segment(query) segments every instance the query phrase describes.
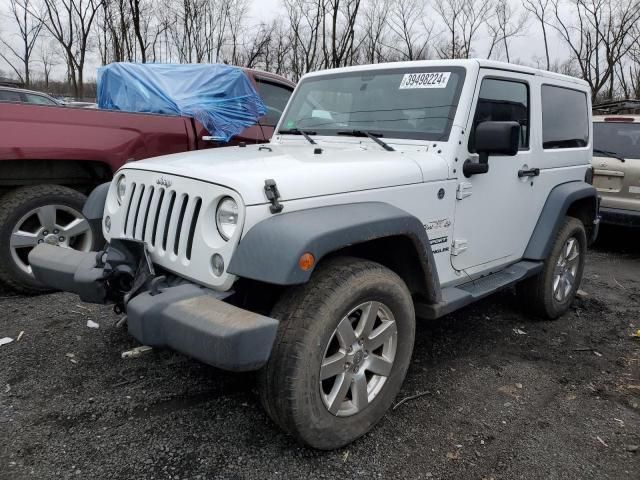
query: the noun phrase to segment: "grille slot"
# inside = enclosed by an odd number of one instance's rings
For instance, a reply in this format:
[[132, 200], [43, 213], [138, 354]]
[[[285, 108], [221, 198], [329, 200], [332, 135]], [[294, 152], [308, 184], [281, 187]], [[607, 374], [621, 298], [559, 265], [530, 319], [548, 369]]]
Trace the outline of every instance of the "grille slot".
[[126, 211], [123, 228], [124, 237], [145, 241], [150, 250], [162, 256], [170, 252], [173, 256], [190, 260], [193, 246], [196, 228], [202, 205], [202, 199], [198, 197], [191, 197], [188, 193], [179, 192], [161, 187], [132, 183], [127, 199]]
[[190, 225], [187, 243], [186, 250], [186, 257], [189, 261], [191, 258], [192, 248], [196, 226], [202, 204], [202, 198], [196, 198], [193, 215], [191, 220]]
[[166, 251], [167, 249], [167, 242], [169, 234], [169, 230], [171, 225], [171, 219], [175, 202], [176, 195], [175, 191], [171, 191], [169, 195], [169, 202], [166, 214], [164, 217], [164, 231], [162, 243], [162, 249]]

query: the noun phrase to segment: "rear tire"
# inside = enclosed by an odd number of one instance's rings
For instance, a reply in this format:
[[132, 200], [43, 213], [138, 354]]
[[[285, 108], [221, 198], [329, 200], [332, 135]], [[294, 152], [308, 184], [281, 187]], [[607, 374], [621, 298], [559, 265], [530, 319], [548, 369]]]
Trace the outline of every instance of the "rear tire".
[[0, 200], [0, 281], [20, 293], [33, 294], [51, 291], [36, 280], [30, 270], [28, 259], [28, 252], [39, 243], [45, 242], [89, 252], [93, 248], [98, 235], [81, 213], [87, 197], [76, 191], [59, 185], [39, 185], [19, 188], [4, 194]]
[[579, 288], [582, 278], [587, 245], [586, 233], [584, 225], [580, 220], [572, 217], [567, 217], [557, 234], [550, 254], [544, 263], [543, 270], [535, 276], [520, 283], [516, 288], [518, 296], [526, 310], [542, 318], [553, 320], [564, 314], [570, 307]]
[[289, 290], [273, 310], [272, 316], [281, 320], [269, 362], [259, 373], [261, 400], [268, 414], [277, 425], [303, 443], [311, 447], [326, 450], [342, 447], [366, 433], [380, 420], [391, 405], [400, 389], [410, 362], [415, 332], [415, 315], [411, 295], [401, 278], [383, 266], [373, 262], [341, 257], [320, 265], [307, 284]]

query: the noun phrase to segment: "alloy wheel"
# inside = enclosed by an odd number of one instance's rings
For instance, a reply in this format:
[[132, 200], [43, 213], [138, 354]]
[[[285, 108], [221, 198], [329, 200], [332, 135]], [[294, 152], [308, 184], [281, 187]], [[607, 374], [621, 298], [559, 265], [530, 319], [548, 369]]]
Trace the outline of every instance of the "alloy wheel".
[[553, 289], [553, 296], [559, 302], [564, 302], [571, 293], [575, 286], [580, 257], [579, 241], [574, 237], [570, 237], [565, 243], [560, 253], [554, 270]]
[[93, 233], [88, 222], [78, 210], [64, 205], [44, 205], [28, 212], [16, 223], [10, 238], [10, 249], [13, 260], [18, 267], [27, 274], [32, 275], [32, 271], [28, 261], [28, 253], [37, 245], [43, 243], [85, 251], [89, 251], [93, 243]]
[[368, 406], [381, 391], [392, 370], [397, 348], [397, 327], [395, 318], [389, 308], [380, 302], [370, 301], [357, 306], [341, 319], [333, 333], [325, 351], [320, 369], [320, 391], [323, 402], [330, 413], [337, 416], [348, 416], [356, 414]]

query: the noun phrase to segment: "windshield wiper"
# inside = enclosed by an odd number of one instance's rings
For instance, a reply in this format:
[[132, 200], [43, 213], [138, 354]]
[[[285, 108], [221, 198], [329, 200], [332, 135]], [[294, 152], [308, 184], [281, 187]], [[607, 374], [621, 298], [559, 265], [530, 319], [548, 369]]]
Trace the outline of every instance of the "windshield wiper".
[[388, 151], [395, 151], [395, 149], [385, 142], [379, 138], [382, 134], [373, 133], [368, 131], [356, 130], [352, 130], [348, 131], [338, 131], [336, 135], [346, 135], [358, 137], [365, 137], [365, 136], [369, 138], [382, 147]]
[[310, 135], [315, 135], [316, 133], [317, 132], [307, 131], [301, 130], [297, 128], [291, 128], [293, 129], [279, 130], [278, 134], [284, 134], [301, 135], [311, 144], [316, 144], [316, 142], [312, 139]]
[[593, 149], [593, 152], [599, 155], [602, 155], [608, 157], [617, 159], [621, 161], [621, 162], [625, 162], [625, 159], [617, 153], [612, 151], [596, 149]]

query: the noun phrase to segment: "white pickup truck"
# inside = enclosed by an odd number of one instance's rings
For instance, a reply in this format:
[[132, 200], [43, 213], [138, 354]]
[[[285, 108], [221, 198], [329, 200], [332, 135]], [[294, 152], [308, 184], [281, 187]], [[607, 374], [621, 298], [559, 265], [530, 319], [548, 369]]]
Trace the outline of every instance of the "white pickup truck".
[[387, 411], [399, 391], [411, 359], [416, 319], [438, 318], [498, 290], [515, 285], [523, 307], [533, 315], [554, 319], [568, 310], [581, 280], [587, 247], [598, 231], [598, 198], [591, 184], [592, 132], [588, 84], [574, 78], [520, 66], [482, 60], [450, 60], [369, 65], [310, 73], [300, 81], [268, 145], [248, 145], [176, 154], [127, 164], [90, 196], [83, 214], [102, 222], [107, 248], [101, 252], [85, 253], [44, 244], [34, 248], [29, 257], [36, 278], [44, 284], [78, 294], [85, 302], [114, 302], [116, 311], [127, 315], [129, 332], [143, 344], [173, 348], [211, 365], [230, 370], [259, 370], [261, 398], [273, 421], [306, 445], [322, 449], [340, 448], [367, 432]]

